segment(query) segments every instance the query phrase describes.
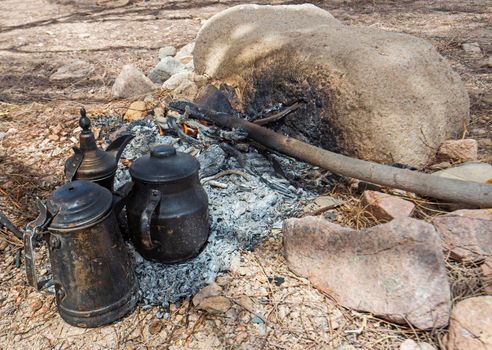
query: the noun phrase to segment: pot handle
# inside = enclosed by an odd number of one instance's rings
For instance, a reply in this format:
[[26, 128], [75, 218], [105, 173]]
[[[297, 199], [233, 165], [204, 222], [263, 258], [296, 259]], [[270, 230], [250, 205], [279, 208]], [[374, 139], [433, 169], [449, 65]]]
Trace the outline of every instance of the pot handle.
[[84, 153], [77, 147], [73, 147], [74, 154], [70, 162], [65, 163], [65, 182], [72, 182], [77, 172], [83, 161], [84, 157]]
[[155, 249], [158, 245], [153, 241], [151, 236], [150, 227], [152, 216], [159, 203], [161, 199], [161, 191], [153, 189], [151, 191], [151, 195], [146, 206], [141, 215], [140, 226], [141, 237], [141, 241], [143, 245], [146, 249]]
[[29, 284], [36, 288], [38, 291], [48, 287], [54, 283], [52, 279], [48, 279], [41, 281], [38, 280], [35, 267], [34, 250], [34, 246], [38, 236], [42, 236], [46, 233], [44, 229], [49, 225], [53, 217], [49, 212], [45, 204], [38, 200], [37, 204], [39, 211], [38, 217], [33, 221], [27, 224], [25, 232], [23, 237], [25, 253], [25, 265], [27, 278]]
[[134, 185], [134, 181], [131, 181], [126, 183], [120, 187], [114, 192], [113, 197], [113, 210], [117, 216], [118, 215], [119, 215], [123, 208], [127, 203], [129, 196], [129, 195], [132, 190]]

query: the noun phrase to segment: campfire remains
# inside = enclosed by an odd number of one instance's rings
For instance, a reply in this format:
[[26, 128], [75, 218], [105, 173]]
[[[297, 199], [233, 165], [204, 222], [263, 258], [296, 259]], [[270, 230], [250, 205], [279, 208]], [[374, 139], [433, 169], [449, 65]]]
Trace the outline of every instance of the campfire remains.
[[[302, 203], [314, 197], [316, 193], [294, 187], [285, 179], [277, 175], [271, 161], [252, 147], [244, 143], [235, 147], [221, 141], [208, 139], [211, 143], [192, 141], [180, 131], [181, 136], [162, 136], [154, 123], [149, 121], [137, 121], [124, 126], [126, 132], [130, 132], [135, 136], [123, 153], [122, 157], [130, 161], [146, 154], [152, 145], [164, 144], [173, 145], [179, 151], [195, 155], [201, 164], [201, 179], [209, 198], [210, 222], [211, 232], [207, 245], [196, 258], [180, 264], [168, 265], [149, 261], [142, 258], [133, 250], [137, 265], [136, 269], [140, 284], [141, 299], [144, 305], [161, 305], [166, 307], [171, 303], [192, 296], [201, 288], [215, 280], [219, 272], [227, 270], [232, 262], [238, 258], [239, 251], [252, 248], [275, 227], [280, 228], [284, 218], [298, 215], [302, 208]], [[305, 172], [313, 171], [313, 167], [280, 155], [275, 155], [276, 161], [293, 166], [283, 168], [291, 172], [291, 177], [298, 170]], [[128, 168], [120, 164], [115, 183], [116, 188], [130, 180]], [[119, 120], [102, 118], [97, 120], [97, 125], [119, 129]], [[164, 314], [158, 313], [159, 318]]]

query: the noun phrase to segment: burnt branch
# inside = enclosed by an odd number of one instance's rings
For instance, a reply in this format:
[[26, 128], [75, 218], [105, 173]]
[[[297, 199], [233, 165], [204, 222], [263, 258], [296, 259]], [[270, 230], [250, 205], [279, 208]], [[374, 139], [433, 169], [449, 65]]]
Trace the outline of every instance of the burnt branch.
[[413, 192], [420, 195], [432, 197], [443, 201], [464, 203], [478, 207], [492, 208], [492, 185], [476, 183], [440, 177], [405, 169], [401, 169], [358, 159], [331, 152], [270, 130], [238, 117], [224, 113], [212, 111], [201, 108], [190, 102], [178, 101], [169, 104], [169, 108], [182, 113], [186, 112], [192, 118], [202, 119], [224, 128], [235, 129], [239, 128], [246, 132], [249, 138], [265, 146], [308, 163], [321, 167], [334, 173], [381, 185]]

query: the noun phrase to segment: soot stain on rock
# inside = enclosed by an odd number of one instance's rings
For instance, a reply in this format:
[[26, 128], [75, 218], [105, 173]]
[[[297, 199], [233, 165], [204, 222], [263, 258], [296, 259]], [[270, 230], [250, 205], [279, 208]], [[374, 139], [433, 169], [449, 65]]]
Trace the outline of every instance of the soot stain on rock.
[[259, 117], [270, 109], [281, 109], [298, 101], [301, 106], [279, 121], [268, 124], [269, 128], [314, 145], [337, 152], [342, 151], [339, 146], [340, 134], [331, 122], [332, 110], [329, 93], [323, 86], [320, 79], [326, 79], [316, 74], [316, 69], [297, 64], [295, 66], [291, 63], [300, 61], [284, 55], [273, 54], [272, 56], [256, 63], [250, 71], [244, 74], [243, 101], [245, 114]]

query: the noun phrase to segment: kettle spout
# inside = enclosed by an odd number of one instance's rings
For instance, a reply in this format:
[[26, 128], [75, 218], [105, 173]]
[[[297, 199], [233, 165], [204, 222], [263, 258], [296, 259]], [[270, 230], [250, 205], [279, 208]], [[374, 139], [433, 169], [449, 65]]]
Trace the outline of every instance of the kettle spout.
[[116, 139], [110, 144], [106, 150], [106, 152], [110, 153], [114, 158], [116, 163], [118, 163], [122, 153], [127, 144], [134, 138], [134, 136], [129, 134], [126, 134], [121, 136]]

